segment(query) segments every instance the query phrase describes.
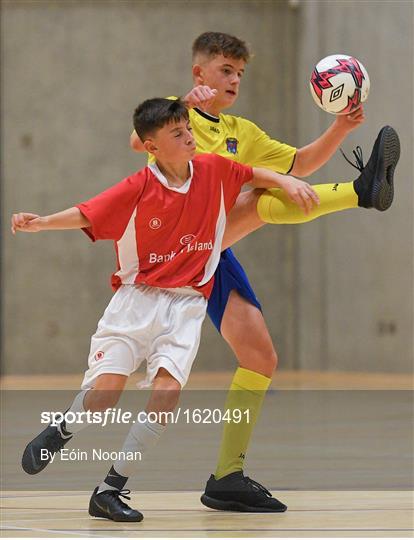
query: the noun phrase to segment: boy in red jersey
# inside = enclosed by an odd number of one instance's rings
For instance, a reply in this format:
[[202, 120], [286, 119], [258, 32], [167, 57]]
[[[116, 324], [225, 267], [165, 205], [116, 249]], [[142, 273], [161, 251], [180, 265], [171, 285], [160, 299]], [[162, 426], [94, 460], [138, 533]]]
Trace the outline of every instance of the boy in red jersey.
[[[281, 173], [307, 177], [322, 167], [331, 157], [346, 137], [366, 120], [362, 107], [347, 116], [336, 116], [329, 128], [311, 143], [299, 148], [277, 141], [248, 119], [226, 113], [235, 104], [241, 91], [243, 75], [252, 54], [245, 42], [234, 36], [218, 32], [204, 32], [193, 42], [193, 88], [182, 98], [188, 108], [198, 153], [213, 152], [238, 162], [255, 167], [265, 167]], [[399, 137], [389, 125], [381, 129], [365, 168], [360, 153], [356, 154], [359, 177], [354, 181], [313, 185], [321, 204], [314, 206], [306, 190], [298, 189], [296, 204], [292, 204], [285, 191], [274, 189], [245, 191], [239, 197], [228, 218], [222, 248], [228, 248], [243, 237], [267, 223], [303, 223], [327, 214], [353, 208], [374, 208], [383, 212], [391, 205], [393, 198], [393, 175], [399, 156]], [[240, 408], [240, 400], [254, 388], [268, 389], [278, 358], [257, 297], [243, 268], [230, 249], [224, 249], [216, 271], [213, 290], [208, 302], [208, 315], [237, 358], [238, 366], [234, 374], [225, 408]], [[254, 512], [269, 511], [268, 507], [261, 507], [263, 489], [244, 475], [244, 465], [255, 423], [260, 414], [263, 398], [261, 393], [250, 405], [250, 410], [255, 411], [249, 423], [225, 423], [216, 468], [208, 480], [201, 501], [208, 507], [221, 510]], [[133, 132], [129, 143], [137, 151], [145, 151], [141, 141]]]
[[[172, 411], [188, 378], [198, 347], [201, 328], [214, 281], [214, 275], [220, 256], [227, 216], [245, 182], [254, 187], [278, 187], [290, 192], [305, 191], [316, 205], [318, 198], [307, 183], [263, 169], [253, 169], [213, 154], [195, 156], [195, 143], [190, 128], [187, 108], [179, 101], [156, 98], [142, 103], [134, 113], [134, 126], [148, 152], [155, 156], [156, 162], [91, 199], [59, 213], [43, 217], [30, 213], [20, 213], [12, 215], [12, 231], [33, 232], [62, 229], [83, 229], [92, 240], [106, 239], [115, 241], [118, 267], [111, 280], [115, 292], [92, 338], [88, 364], [80, 392], [67, 412], [74, 414], [107, 410], [116, 404], [129, 375], [135, 371], [143, 360], [147, 360], [147, 376], [144, 384], [154, 386], [145, 413], [162, 413]], [[105, 479], [93, 492], [89, 507], [89, 515], [119, 521], [142, 521], [143, 515], [120, 500], [130, 491], [123, 488], [137, 466], [136, 462], [120, 457], [113, 465]], [[70, 421], [68, 416], [57, 426], [50, 425], [26, 446], [22, 460], [23, 469], [29, 474], [36, 474], [45, 468], [55, 454], [79, 431], [88, 424]], [[143, 455], [156, 444], [165, 428], [160, 418], [158, 423], [142, 418], [132, 425], [119, 455]], [[268, 493], [263, 493], [262, 505], [274, 511], [283, 511], [287, 508]]]

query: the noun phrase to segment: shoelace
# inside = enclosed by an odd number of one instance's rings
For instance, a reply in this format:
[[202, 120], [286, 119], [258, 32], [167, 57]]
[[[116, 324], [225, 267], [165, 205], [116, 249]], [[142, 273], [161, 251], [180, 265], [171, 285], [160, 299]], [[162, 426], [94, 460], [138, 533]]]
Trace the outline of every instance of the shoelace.
[[355, 163], [352, 162], [345, 154], [340, 148], [340, 150], [345, 160], [352, 166], [361, 172], [364, 168], [363, 155], [362, 150], [360, 146], [357, 146], [355, 150], [353, 150], [353, 154], [355, 158]]
[[129, 506], [127, 504], [120, 500], [120, 496], [128, 500], [132, 499], [128, 495], [132, 492], [128, 489], [124, 489], [122, 490], [108, 490], [109, 494], [115, 497], [121, 505], [124, 509], [125, 508], [129, 509]]
[[262, 492], [268, 496], [268, 497], [272, 497], [271, 493], [262, 485], [259, 483], [253, 480], [248, 477], [244, 477], [245, 482], [252, 487], [252, 488]]

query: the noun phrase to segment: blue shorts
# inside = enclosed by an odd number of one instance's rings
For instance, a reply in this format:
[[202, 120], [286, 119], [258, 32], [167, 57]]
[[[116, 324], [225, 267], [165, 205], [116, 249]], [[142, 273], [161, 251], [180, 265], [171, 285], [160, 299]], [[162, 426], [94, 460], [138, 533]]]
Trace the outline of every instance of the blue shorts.
[[261, 312], [262, 308], [248, 280], [248, 278], [242, 267], [230, 249], [227, 249], [222, 252], [219, 264], [215, 273], [215, 281], [211, 296], [208, 302], [207, 313], [215, 326], [219, 332], [223, 316], [228, 300], [231, 291], [234, 289], [244, 298], [259, 309]]

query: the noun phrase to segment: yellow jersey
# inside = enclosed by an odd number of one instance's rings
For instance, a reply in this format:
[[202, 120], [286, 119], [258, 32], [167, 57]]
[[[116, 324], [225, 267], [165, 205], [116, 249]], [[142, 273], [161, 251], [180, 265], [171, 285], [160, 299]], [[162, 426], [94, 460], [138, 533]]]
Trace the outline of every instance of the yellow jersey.
[[[237, 162], [255, 167], [264, 167], [283, 174], [288, 173], [292, 168], [296, 153], [296, 148], [273, 139], [252, 122], [244, 118], [222, 113], [216, 117], [195, 108], [189, 110], [190, 122], [196, 143], [196, 153], [214, 153], [233, 160]], [[150, 156], [150, 162], [154, 160], [153, 156]], [[177, 99], [175, 96], [168, 99]]]

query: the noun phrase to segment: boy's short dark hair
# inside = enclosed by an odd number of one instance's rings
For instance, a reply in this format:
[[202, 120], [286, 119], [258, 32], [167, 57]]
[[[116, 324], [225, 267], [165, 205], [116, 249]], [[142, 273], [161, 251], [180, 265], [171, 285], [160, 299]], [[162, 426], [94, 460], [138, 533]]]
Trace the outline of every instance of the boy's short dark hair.
[[245, 42], [232, 35], [218, 32], [205, 32], [196, 38], [193, 44], [192, 50], [193, 54], [193, 59], [200, 53], [209, 56], [214, 56], [222, 54], [223, 56], [239, 60], [240, 59], [244, 60], [247, 64], [251, 57], [251, 54], [249, 49]]
[[160, 129], [165, 125], [171, 122], [178, 122], [181, 120], [189, 120], [189, 114], [187, 109], [183, 102], [179, 100], [174, 100], [163, 98], [152, 98], [144, 101], [134, 110], [133, 121], [135, 131], [143, 143], [150, 135], [154, 134], [156, 130]]

